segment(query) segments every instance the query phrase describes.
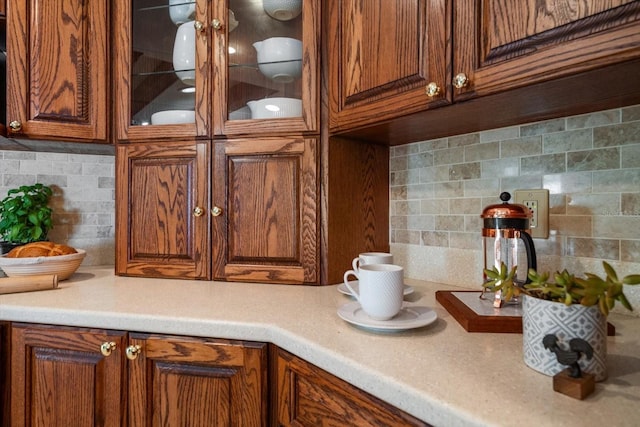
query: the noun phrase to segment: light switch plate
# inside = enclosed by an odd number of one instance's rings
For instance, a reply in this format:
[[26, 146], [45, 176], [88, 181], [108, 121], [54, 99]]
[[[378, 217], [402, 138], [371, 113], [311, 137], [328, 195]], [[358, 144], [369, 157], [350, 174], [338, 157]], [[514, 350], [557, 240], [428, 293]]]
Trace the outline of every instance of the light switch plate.
[[526, 189], [524, 190], [516, 190], [514, 193], [515, 202], [526, 206], [532, 211], [532, 217], [530, 221], [531, 235], [534, 238], [540, 238], [547, 239], [549, 235], [549, 190], [543, 189]]

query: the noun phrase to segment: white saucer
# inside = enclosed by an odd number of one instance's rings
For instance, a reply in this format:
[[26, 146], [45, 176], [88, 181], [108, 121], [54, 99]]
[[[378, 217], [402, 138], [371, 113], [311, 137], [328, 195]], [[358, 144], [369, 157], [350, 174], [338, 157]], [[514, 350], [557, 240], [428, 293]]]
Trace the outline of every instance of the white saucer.
[[[351, 292], [346, 286], [343, 282], [337, 288], [338, 291], [344, 294], [349, 296], [353, 296]], [[357, 292], [359, 292], [359, 281], [357, 280], [351, 280], [353, 281], [349, 281], [350, 286]], [[403, 293], [405, 296], [410, 294], [414, 292], [414, 288], [410, 286], [405, 284]]]
[[369, 329], [384, 331], [402, 331], [422, 327], [430, 324], [437, 320], [437, 315], [435, 311], [427, 307], [408, 302], [404, 302], [401, 311], [393, 318], [389, 320], [375, 320], [370, 318], [362, 309], [359, 302], [351, 302], [341, 306], [338, 310], [338, 316], [349, 323]]

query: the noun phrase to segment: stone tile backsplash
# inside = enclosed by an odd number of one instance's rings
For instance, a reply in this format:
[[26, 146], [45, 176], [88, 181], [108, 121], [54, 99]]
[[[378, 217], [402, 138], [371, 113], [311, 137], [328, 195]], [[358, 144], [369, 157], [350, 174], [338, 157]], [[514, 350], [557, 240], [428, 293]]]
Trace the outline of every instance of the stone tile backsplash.
[[[485, 206], [499, 202], [498, 195], [503, 191], [543, 188], [550, 190], [550, 238], [534, 239], [540, 268], [553, 271], [566, 268], [578, 275], [586, 271], [602, 273], [601, 260], [608, 260], [621, 274], [640, 273], [640, 105], [629, 107], [469, 134], [392, 147], [390, 163], [390, 238], [395, 259], [405, 266], [408, 277], [437, 281], [474, 288], [480, 286], [482, 264], [480, 213]], [[629, 288], [628, 293], [640, 310], [640, 289]]]
[[115, 209], [115, 157], [110, 155], [75, 154], [0, 150], [0, 198], [5, 198], [9, 189], [38, 182], [51, 186], [54, 192], [50, 205], [53, 210], [54, 228], [50, 231], [49, 240], [64, 243], [87, 250], [87, 256], [82, 265], [114, 265]]

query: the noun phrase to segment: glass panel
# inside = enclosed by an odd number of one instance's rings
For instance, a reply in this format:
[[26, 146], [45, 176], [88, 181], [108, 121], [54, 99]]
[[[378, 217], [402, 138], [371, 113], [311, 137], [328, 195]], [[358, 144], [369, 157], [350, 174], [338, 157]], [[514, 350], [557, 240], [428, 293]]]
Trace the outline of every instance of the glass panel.
[[229, 76], [227, 109], [230, 120], [257, 118], [269, 119], [287, 117], [302, 117], [301, 101], [302, 87], [301, 77], [302, 67], [302, 0], [230, 0], [228, 50]]
[[132, 49], [131, 56], [132, 70], [131, 95], [131, 125], [195, 123], [195, 30], [192, 22], [195, 17], [195, 0], [134, 0], [132, 14]]

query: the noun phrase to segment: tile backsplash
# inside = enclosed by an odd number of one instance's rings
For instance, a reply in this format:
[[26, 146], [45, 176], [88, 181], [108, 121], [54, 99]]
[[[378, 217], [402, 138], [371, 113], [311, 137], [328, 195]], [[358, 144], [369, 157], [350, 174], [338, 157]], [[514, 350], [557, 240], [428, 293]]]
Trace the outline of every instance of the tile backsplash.
[[[586, 271], [602, 273], [601, 260], [609, 261], [621, 274], [640, 273], [640, 105], [629, 107], [468, 134], [392, 147], [390, 163], [390, 236], [392, 250], [398, 262], [404, 264], [409, 277], [477, 288], [481, 281], [482, 259], [480, 214], [485, 206], [499, 202], [498, 195], [503, 191], [544, 188], [550, 191], [549, 239], [534, 239], [540, 269], [553, 271], [565, 268], [579, 275]], [[636, 308], [640, 310], [640, 291], [640, 286], [626, 290]]]
[[53, 211], [54, 228], [49, 232], [49, 240], [64, 243], [87, 250], [87, 256], [82, 265], [114, 265], [115, 209], [115, 158], [111, 155], [75, 154], [0, 150], [0, 198], [5, 198], [9, 189], [38, 182], [51, 186], [54, 194], [49, 204]]

